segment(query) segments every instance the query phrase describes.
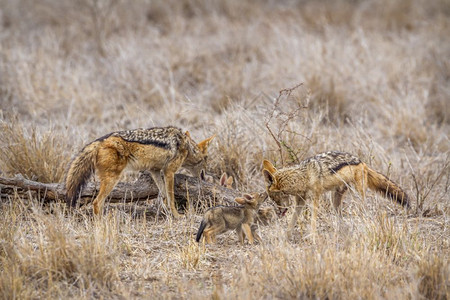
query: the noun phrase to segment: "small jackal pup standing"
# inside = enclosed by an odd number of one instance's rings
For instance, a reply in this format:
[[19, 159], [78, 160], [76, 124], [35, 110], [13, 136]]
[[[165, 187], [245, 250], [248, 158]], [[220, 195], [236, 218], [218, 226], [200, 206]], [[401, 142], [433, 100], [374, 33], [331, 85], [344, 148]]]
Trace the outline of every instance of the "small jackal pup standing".
[[253, 244], [254, 239], [255, 239], [261, 242], [261, 239], [255, 231], [256, 227], [251, 227], [254, 222], [255, 217], [260, 206], [268, 196], [266, 192], [259, 193], [243, 194], [245, 195], [234, 200], [242, 206], [219, 206], [211, 208], [207, 210], [201, 223], [196, 236], [196, 241], [199, 242], [203, 233], [207, 243], [211, 243], [216, 241], [216, 236], [230, 230], [236, 230], [240, 243], [244, 244], [244, 234], [248, 239], [250, 244]]
[[319, 198], [322, 194], [328, 191], [334, 191], [333, 198], [333, 204], [336, 210], [338, 210], [344, 194], [348, 189], [350, 185], [354, 186], [363, 199], [365, 198], [365, 190], [369, 188], [381, 193], [409, 209], [408, 195], [396, 184], [385, 176], [375, 171], [370, 168], [358, 158], [348, 153], [335, 151], [331, 151], [314, 156], [305, 160], [294, 166], [284, 168], [277, 170], [269, 160], [263, 160], [263, 173], [265, 180], [266, 188], [270, 198], [276, 203], [280, 214], [284, 215], [287, 209], [289, 195], [295, 196], [295, 210], [288, 228], [288, 237], [290, 237], [300, 212], [304, 205], [306, 200], [313, 199], [313, 208], [311, 220], [311, 226], [314, 235], [316, 230], [316, 224], [317, 210]]
[[148, 170], [158, 187], [161, 196], [165, 195], [174, 218], [180, 216], [175, 206], [174, 189], [174, 174], [180, 167], [184, 167], [195, 176], [204, 177], [207, 157], [207, 148], [214, 136], [207, 139], [197, 144], [191, 139], [189, 132], [184, 133], [179, 129], [174, 127], [152, 128], [113, 132], [99, 138], [85, 146], [78, 155], [71, 163], [66, 176], [66, 201], [68, 205], [74, 207], [83, 186], [95, 171], [100, 181], [100, 190], [93, 203], [94, 212], [97, 216], [102, 208], [104, 201], [119, 180], [122, 173], [126, 167], [136, 170]]

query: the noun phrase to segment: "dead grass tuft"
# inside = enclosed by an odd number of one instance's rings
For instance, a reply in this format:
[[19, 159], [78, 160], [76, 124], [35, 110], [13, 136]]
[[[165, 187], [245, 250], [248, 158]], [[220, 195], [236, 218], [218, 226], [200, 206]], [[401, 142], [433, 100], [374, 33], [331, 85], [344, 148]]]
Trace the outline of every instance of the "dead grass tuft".
[[201, 263], [205, 256], [205, 246], [200, 243], [195, 242], [193, 239], [189, 239], [188, 244], [184, 246], [179, 249], [180, 255], [180, 259], [183, 267], [188, 270], [193, 270], [198, 269]]
[[[396, 285], [397, 280], [392, 275], [396, 268], [383, 268], [391, 263], [381, 257], [378, 253], [371, 253], [366, 251], [364, 243], [349, 245], [345, 250], [329, 244], [323, 244], [313, 248], [300, 249], [291, 245], [280, 245], [280, 247], [263, 249], [257, 254], [260, 260], [251, 260], [243, 261], [245, 268], [242, 274], [236, 274], [236, 284], [240, 281], [240, 285], [254, 286], [252, 296], [256, 297], [295, 298], [318, 298], [323, 299], [348, 298], [363, 298], [382, 297], [387, 295], [389, 290]], [[236, 291], [233, 296], [240, 297], [245, 296], [245, 291]]]
[[388, 218], [386, 212], [378, 214], [373, 223], [368, 222], [367, 240], [368, 248], [376, 252], [383, 253], [386, 257], [391, 258], [394, 263], [402, 263], [408, 256], [407, 249], [415, 249], [414, 243], [418, 237], [411, 235], [408, 231], [407, 225], [400, 226], [393, 218]]
[[4, 222], [28, 223], [29, 228], [22, 228], [23, 232], [14, 231], [6, 236], [2, 230], [2, 248], [1, 265], [3, 270], [0, 285], [4, 295], [17, 296], [25, 298], [43, 296], [51, 297], [57, 295], [76, 296], [71, 288], [76, 286], [78, 290], [96, 297], [100, 293], [113, 295], [117, 288], [118, 273], [116, 269], [117, 259], [120, 254], [117, 236], [117, 228], [114, 224], [115, 220], [109, 217], [106, 221], [90, 224], [86, 222], [88, 235], [75, 233], [83, 228], [67, 226], [72, 222], [67, 222], [62, 215], [56, 216], [47, 216], [37, 207], [30, 207], [21, 215], [19, 220], [14, 220], [16, 210], [12, 204]]
[[419, 281], [419, 291], [421, 295], [427, 299], [448, 299], [450, 296], [450, 265], [448, 261], [448, 257], [444, 257], [440, 255], [436, 254], [431, 254], [424, 258], [418, 263], [416, 276], [418, 277]]
[[60, 182], [64, 176], [64, 172], [69, 161], [69, 157], [67, 154], [69, 146], [63, 136], [59, 136], [50, 131], [42, 134], [35, 126], [28, 130], [17, 120], [10, 122], [1, 122], [0, 139], [2, 146], [0, 146], [0, 154], [1, 168], [7, 175], [21, 174], [27, 178], [46, 183], [51, 182]]

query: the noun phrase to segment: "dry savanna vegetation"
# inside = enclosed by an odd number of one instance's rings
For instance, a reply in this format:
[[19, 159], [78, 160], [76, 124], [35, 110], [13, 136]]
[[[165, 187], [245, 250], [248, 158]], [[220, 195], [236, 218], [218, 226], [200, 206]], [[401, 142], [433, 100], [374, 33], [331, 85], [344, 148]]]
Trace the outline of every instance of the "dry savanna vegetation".
[[[69, 215], [63, 202], [44, 203], [34, 194], [7, 194], [0, 191], [0, 299], [72, 298], [83, 299], [99, 298], [278, 299], [450, 299], [450, 139], [450, 2], [446, 0], [310, 0], [297, 1], [215, 0], [0, 0], [0, 177], [19, 175], [40, 182], [62, 182], [69, 162], [86, 143], [111, 131], [144, 127], [173, 125], [189, 131], [196, 141], [217, 134], [209, 150], [208, 174], [217, 180], [224, 171], [234, 177], [233, 188], [245, 193], [265, 190], [261, 167], [263, 158], [273, 161], [277, 167], [290, 165], [322, 151], [339, 150], [354, 153], [374, 169], [390, 177], [410, 195], [413, 210], [407, 211], [378, 194], [369, 191], [365, 200], [352, 191], [344, 197], [342, 217], [334, 212], [327, 193], [320, 203], [316, 243], [311, 240], [309, 209], [299, 218], [292, 239], [288, 240], [285, 233], [292, 212], [258, 228], [263, 243], [242, 246], [233, 232], [220, 235], [216, 245], [196, 244], [195, 237], [203, 212], [190, 209], [181, 220], [131, 213], [122, 205], [106, 204], [102, 220], [93, 219], [90, 204]], [[155, 198], [146, 202], [127, 204], [133, 207], [154, 205]], [[134, 174], [127, 174], [122, 180], [135, 180]]]

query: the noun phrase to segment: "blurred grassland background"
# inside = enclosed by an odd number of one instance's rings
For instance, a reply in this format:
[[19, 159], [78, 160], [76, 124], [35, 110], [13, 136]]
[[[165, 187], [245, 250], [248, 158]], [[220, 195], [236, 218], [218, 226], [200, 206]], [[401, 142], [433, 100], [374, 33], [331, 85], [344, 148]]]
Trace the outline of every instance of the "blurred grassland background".
[[[141, 298], [157, 296], [161, 298], [223, 298], [438, 299], [449, 299], [450, 123], [450, 1], [446, 0], [319, 0], [315, 1], [233, 0], [134, 0], [0, 0], [0, 176], [9, 177], [18, 174], [42, 182], [61, 182], [70, 159], [89, 141], [115, 130], [174, 125], [190, 131], [196, 141], [217, 133], [217, 137], [210, 148], [208, 173], [218, 178], [224, 171], [235, 178], [235, 187], [244, 192], [264, 189], [260, 165], [264, 157], [282, 167], [323, 151], [336, 150], [350, 151], [403, 187], [412, 199], [413, 215], [406, 216], [398, 206], [371, 192], [365, 202], [351, 192], [344, 200], [344, 216], [337, 217], [324, 197], [320, 218], [320, 238], [316, 245], [311, 244], [307, 218], [299, 221], [296, 238], [290, 242], [285, 239], [286, 217], [260, 229], [264, 244], [241, 247], [233, 234], [222, 236], [218, 245], [200, 247], [192, 240], [201, 216], [193, 213], [178, 221], [135, 218], [119, 210], [109, 210], [102, 222], [64, 216], [62, 205], [55, 204], [52, 210], [20, 197], [2, 197], [0, 233], [0, 297], [5, 298]], [[304, 83], [287, 94], [279, 91]], [[282, 147], [281, 152], [268, 127]]]

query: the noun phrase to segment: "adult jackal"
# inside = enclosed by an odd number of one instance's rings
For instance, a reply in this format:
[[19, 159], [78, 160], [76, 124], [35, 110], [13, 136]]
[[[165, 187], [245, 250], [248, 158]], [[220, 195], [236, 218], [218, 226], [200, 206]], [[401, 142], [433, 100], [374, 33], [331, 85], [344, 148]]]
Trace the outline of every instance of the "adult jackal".
[[381, 193], [402, 205], [408, 208], [410, 207], [408, 197], [404, 191], [395, 183], [383, 175], [375, 171], [370, 168], [358, 158], [348, 153], [335, 151], [331, 151], [314, 156], [305, 160], [294, 166], [283, 168], [278, 170], [267, 160], [263, 160], [263, 175], [265, 179], [266, 187], [269, 196], [277, 205], [281, 214], [284, 214], [287, 209], [289, 195], [295, 196], [295, 211], [289, 226], [288, 233], [288, 237], [290, 237], [299, 214], [307, 199], [313, 199], [313, 208], [311, 222], [313, 233], [315, 235], [316, 225], [317, 209], [319, 198], [325, 191], [334, 191], [333, 200], [334, 207], [338, 210], [341, 203], [342, 197], [348, 189], [349, 185], [353, 185], [364, 199], [366, 189], [369, 188]]
[[75, 206], [81, 190], [94, 171], [98, 174], [100, 182], [100, 190], [93, 203], [94, 213], [99, 215], [105, 199], [117, 183], [123, 171], [127, 166], [135, 170], [148, 170], [157, 185], [161, 195], [165, 195], [174, 218], [180, 216], [175, 206], [174, 193], [174, 174], [181, 166], [187, 169], [196, 176], [204, 177], [207, 157], [207, 148], [214, 136], [207, 139], [197, 144], [191, 139], [189, 132], [184, 133], [179, 129], [174, 127], [152, 128], [113, 132], [101, 137], [85, 146], [78, 155], [71, 163], [66, 176], [66, 200], [68, 205]]

